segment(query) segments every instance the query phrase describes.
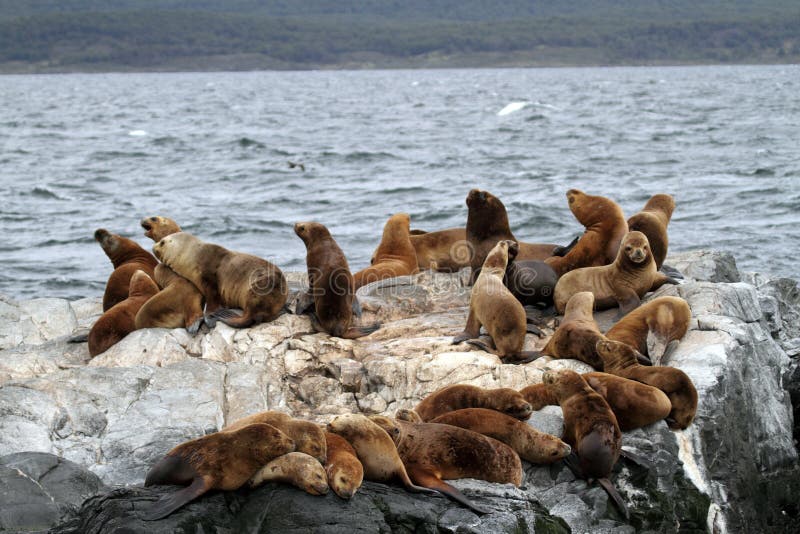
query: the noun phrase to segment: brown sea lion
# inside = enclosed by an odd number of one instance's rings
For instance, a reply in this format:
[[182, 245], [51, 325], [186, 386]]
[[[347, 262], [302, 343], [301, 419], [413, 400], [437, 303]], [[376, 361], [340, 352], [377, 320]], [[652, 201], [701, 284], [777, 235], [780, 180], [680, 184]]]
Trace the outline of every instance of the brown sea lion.
[[[658, 365], [670, 346], [683, 338], [688, 329], [691, 318], [691, 311], [687, 302], [680, 297], [662, 296], [642, 305], [629, 313], [621, 319], [606, 332], [606, 338], [628, 344], [634, 348], [640, 353], [651, 358]], [[649, 353], [648, 340], [654, 345], [654, 354]]]
[[326, 443], [324, 430], [314, 423], [300, 419], [296, 419], [285, 413], [274, 411], [264, 411], [236, 420], [224, 428], [222, 432], [232, 432], [251, 424], [267, 424], [275, 427], [294, 440], [297, 452], [302, 452], [315, 458], [323, 465], [326, 460]]
[[203, 295], [191, 282], [180, 276], [164, 264], [158, 264], [154, 271], [155, 281], [161, 290], [147, 301], [138, 311], [135, 318], [135, 328], [185, 328], [192, 334], [196, 334], [203, 321]]
[[157, 261], [155, 257], [132, 240], [109, 232], [104, 229], [97, 229], [94, 236], [114, 266], [114, 270], [107, 280], [103, 298], [103, 312], [107, 311], [116, 304], [128, 298], [130, 281], [136, 270], [142, 270], [152, 278]]
[[521, 459], [537, 464], [547, 464], [555, 462], [564, 458], [571, 452], [571, 447], [556, 437], [539, 431], [529, 425], [502, 413], [492, 410], [481, 408], [467, 408], [446, 413], [433, 419], [431, 423], [445, 424], [467, 429], [495, 439], [508, 445], [517, 452]]
[[[153, 246], [153, 250], [158, 258], [177, 273], [191, 282], [202, 292], [206, 299], [205, 321], [212, 327], [218, 319], [235, 328], [242, 328], [272, 320], [279, 315], [286, 302], [288, 295], [287, 282], [279, 268], [267, 261], [252, 255], [231, 251], [220, 246], [207, 243], [184, 231], [166, 236]], [[240, 317], [230, 309], [222, 309], [223, 306], [242, 309], [244, 313]]]
[[593, 317], [594, 295], [586, 290], [572, 295], [566, 306], [563, 319], [545, 346], [541, 349], [540, 354], [559, 359], [577, 359], [586, 363], [599, 370], [603, 370], [603, 363], [596, 352], [596, 342], [605, 339]]
[[419, 485], [433, 489], [480, 513], [490, 512], [470, 502], [458, 489], [443, 481], [451, 479], [471, 478], [500, 483], [510, 483], [519, 487], [522, 481], [522, 468], [520, 458], [512, 448], [502, 442], [469, 430], [445, 424], [423, 423], [411, 423], [382, 416], [371, 416], [372, 420], [391, 435], [396, 445], [398, 453], [412, 480]]
[[338, 435], [350, 443], [363, 467], [364, 477], [369, 480], [380, 482], [387, 482], [399, 479], [406, 489], [416, 492], [431, 492], [426, 488], [414, 484], [409, 477], [392, 438], [385, 430], [363, 415], [359, 414], [347, 414], [336, 416], [327, 426], [328, 431]]
[[309, 289], [307, 294], [300, 299], [306, 302], [298, 307], [297, 313], [303, 313], [303, 306], [309, 307], [313, 303], [314, 309], [310, 314], [313, 327], [318, 331], [326, 332], [335, 337], [354, 339], [370, 334], [379, 328], [379, 324], [361, 327], [353, 326], [353, 311], [358, 305], [355, 294], [354, 281], [344, 254], [325, 226], [314, 222], [302, 222], [294, 224], [294, 231], [303, 241], [307, 249], [306, 259]]
[[613, 264], [600, 267], [589, 267], [573, 270], [561, 276], [556, 286], [554, 300], [557, 313], [563, 313], [569, 298], [577, 292], [590, 291], [595, 295], [595, 309], [605, 309], [618, 305], [620, 317], [639, 306], [640, 300], [647, 292], [656, 290], [666, 283], [677, 284], [678, 282], [660, 272], [656, 269], [646, 236], [639, 231], [625, 234], [616, 259]]
[[413, 274], [419, 272], [418, 263], [415, 250], [410, 240], [410, 216], [404, 212], [390, 216], [384, 227], [381, 241], [373, 257], [373, 264], [353, 275], [355, 287], [357, 289], [369, 283], [384, 279]]
[[[528, 326], [526, 313], [522, 305], [503, 284], [503, 278], [506, 270], [509, 250], [518, 247], [514, 241], [504, 240], [497, 243], [487, 255], [480, 273], [472, 289], [468, 316], [464, 331], [453, 338], [453, 344], [466, 341], [500, 357], [506, 363], [524, 363], [531, 353], [523, 351], [526, 332], [531, 328], [534, 332], [539, 330]], [[478, 339], [481, 326], [485, 327], [497, 350], [494, 350]]]
[[497, 411], [518, 419], [525, 420], [530, 416], [532, 410], [530, 406], [516, 390], [508, 388], [487, 389], [465, 384], [455, 384], [440, 389], [430, 394], [418, 404], [413, 410], [425, 423], [448, 412], [469, 408], [484, 408]]
[[[632, 380], [601, 372], [590, 372], [581, 375], [588, 385], [605, 399], [614, 413], [621, 430], [627, 431], [649, 425], [667, 417], [671, 409], [670, 399], [660, 389]], [[549, 405], [559, 405], [557, 395], [544, 384], [540, 383], [525, 387], [520, 392], [531, 405], [535, 411]]]
[[169, 235], [183, 231], [175, 220], [169, 218], [160, 216], [152, 216], [143, 218], [140, 222], [140, 224], [145, 231], [144, 235], [150, 238], [155, 242], [157, 242]]
[[307, 454], [300, 452], [290, 452], [272, 460], [257, 471], [248, 481], [248, 486], [252, 488], [259, 486], [267, 482], [278, 482], [292, 485], [312, 495], [323, 495], [327, 493], [329, 488], [325, 470], [318, 460]]
[[355, 450], [345, 439], [331, 432], [326, 431], [327, 457], [325, 468], [329, 487], [342, 499], [351, 499], [363, 482], [364, 470]]
[[105, 351], [136, 329], [135, 322], [136, 315], [142, 306], [152, 297], [158, 293], [158, 286], [143, 270], [137, 270], [130, 280], [129, 296], [108, 310], [93, 324], [88, 337], [88, 348], [91, 356], [95, 356]]
[[163, 497], [154, 504], [142, 519], [149, 520], [160, 520], [211, 489], [234, 490], [243, 485], [263, 466], [275, 458], [294, 450], [294, 443], [289, 437], [270, 425], [253, 424], [234, 432], [218, 432], [189, 441], [175, 447], [150, 469], [146, 477], [145, 486], [175, 484], [189, 487]]
[[519, 242], [510, 230], [507, 212], [505, 206], [497, 197], [486, 191], [474, 189], [468, 193], [466, 200], [468, 214], [466, 228], [467, 240], [472, 249], [472, 257], [470, 261], [472, 272], [470, 283], [474, 283], [489, 251], [501, 240], [510, 240], [519, 243], [518, 260], [543, 260], [551, 256], [558, 245], [554, 244], [534, 244]]
[[598, 353], [604, 362], [605, 372], [647, 384], [659, 389], [667, 395], [671, 403], [671, 410], [666, 420], [671, 429], [685, 429], [690, 425], [697, 411], [698, 395], [695, 387], [690, 378], [681, 370], [673, 367], [659, 366], [641, 366], [637, 360], [637, 350], [624, 343], [608, 340], [598, 342], [597, 347]]
[[647, 236], [657, 269], [661, 269], [668, 251], [668, 235], [667, 228], [675, 207], [673, 196], [666, 194], [657, 194], [650, 198], [642, 210], [627, 220], [628, 231], [640, 231]]
[[462, 268], [470, 265], [471, 249], [467, 241], [465, 228], [451, 228], [446, 230], [427, 232], [412, 229], [410, 236], [411, 245], [415, 248], [419, 270], [429, 269], [440, 272], [457, 272]]
[[590, 483], [594, 480], [598, 481], [627, 518], [629, 514], [623, 500], [612, 484], [609, 479], [613, 468], [620, 456], [622, 436], [615, 415], [603, 397], [592, 389], [578, 373], [565, 369], [557, 371], [548, 371], [543, 374], [543, 382], [549, 391], [556, 396], [562, 409], [564, 420], [564, 434], [562, 439], [572, 447], [573, 451], [566, 463], [579, 477], [584, 478]]
[[555, 271], [559, 277], [572, 270], [585, 267], [603, 266], [613, 262], [617, 255], [621, 241], [628, 231], [627, 224], [621, 207], [612, 200], [601, 196], [588, 195], [578, 189], [570, 189], [566, 194], [569, 207], [576, 218], [586, 229], [574, 247], [562, 257], [550, 257], [545, 260]]

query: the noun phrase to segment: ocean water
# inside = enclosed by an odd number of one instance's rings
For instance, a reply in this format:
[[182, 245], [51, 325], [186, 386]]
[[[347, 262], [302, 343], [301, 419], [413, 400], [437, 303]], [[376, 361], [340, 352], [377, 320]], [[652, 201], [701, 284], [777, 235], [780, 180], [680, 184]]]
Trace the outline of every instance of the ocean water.
[[[348, 257], [353, 272], [367, 265], [389, 214], [408, 211], [414, 228], [433, 230], [466, 224], [465, 194], [473, 187], [485, 188], [504, 200], [516, 236], [527, 241], [566, 243], [583, 230], [568, 210], [564, 194], [570, 187], [614, 198], [630, 216], [654, 193], [671, 193], [678, 203], [670, 227], [670, 250], [712, 248], [733, 252], [741, 269], [799, 278], [795, 260], [800, 233], [800, 66], [346, 71], [0, 76], [0, 292], [16, 298], [55, 296], [73, 298], [101, 295], [112, 266], [92, 236], [101, 227], [152, 246], [137, 223], [143, 215], [167, 215], [203, 239], [267, 258], [286, 270], [304, 270], [305, 248], [291, 229], [296, 221], [316, 220], [327, 225]], [[305, 171], [289, 168], [288, 161], [304, 163]]]

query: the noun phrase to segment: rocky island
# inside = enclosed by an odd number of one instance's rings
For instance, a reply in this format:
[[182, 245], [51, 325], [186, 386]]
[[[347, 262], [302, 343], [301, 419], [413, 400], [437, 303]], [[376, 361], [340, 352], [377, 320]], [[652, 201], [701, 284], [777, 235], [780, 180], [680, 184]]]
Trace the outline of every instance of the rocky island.
[[[688, 301], [693, 315], [689, 331], [665, 363], [683, 370], [693, 381], [700, 397], [696, 418], [687, 430], [671, 431], [664, 421], [624, 434], [622, 448], [647, 461], [645, 466], [621, 458], [612, 477], [632, 515], [626, 522], [600, 487], [575, 478], [562, 463], [546, 466], [524, 465], [525, 477], [521, 488], [466, 479], [452, 482], [472, 500], [493, 512], [480, 516], [440, 496], [412, 494], [400, 487], [366, 482], [349, 502], [332, 494], [316, 498], [294, 488], [271, 483], [256, 489], [209, 493], [159, 522], [143, 522], [141, 513], [168, 489], [141, 487], [148, 468], [176, 444], [214, 431], [239, 418], [268, 408], [323, 423], [340, 413], [394, 414], [397, 409], [411, 408], [432, 391], [454, 383], [518, 389], [541, 381], [544, 370], [567, 367], [583, 373], [591, 369], [581, 361], [541, 358], [525, 365], [503, 365], [497, 357], [467, 345], [451, 345], [452, 336], [463, 328], [470, 295], [462, 283], [465, 274], [425, 273], [358, 291], [366, 322], [382, 321], [380, 330], [359, 340], [345, 340], [314, 332], [307, 317], [286, 314], [272, 322], [237, 331], [221, 323], [192, 337], [185, 330], [147, 329], [135, 331], [102, 354], [90, 359], [86, 344], [69, 344], [67, 338], [89, 327], [101, 313], [100, 297], [71, 301], [44, 298], [18, 302], [0, 296], [0, 532], [302, 532], [788, 532], [796, 528], [800, 479], [796, 441], [796, 407], [800, 405], [800, 291], [793, 280], [739, 272], [730, 255], [702, 251], [670, 255], [666, 261], [684, 275], [683, 284], [663, 287], [647, 298], [672, 294]], [[534, 413], [528, 424], [558, 436], [562, 430], [561, 409], [555, 405]], [[595, 314], [603, 330], [612, 325], [614, 310]], [[539, 349], [546, 340], [528, 335], [526, 349]], [[305, 275], [289, 274], [290, 285], [301, 286]]]

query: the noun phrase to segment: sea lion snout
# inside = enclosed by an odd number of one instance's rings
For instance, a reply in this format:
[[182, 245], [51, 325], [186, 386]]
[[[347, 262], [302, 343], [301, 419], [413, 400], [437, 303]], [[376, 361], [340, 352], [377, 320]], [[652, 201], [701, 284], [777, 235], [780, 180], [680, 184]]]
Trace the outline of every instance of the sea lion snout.
[[472, 189], [469, 193], [467, 197], [466, 202], [468, 206], [474, 205], [480, 203], [485, 203], [487, 199], [487, 193], [484, 191], [476, 189]]
[[542, 382], [545, 384], [555, 384], [556, 380], [556, 373], [553, 371], [547, 371], [543, 374], [542, 378]]
[[647, 253], [644, 247], [636, 247], [626, 246], [626, 253], [629, 259], [635, 263], [642, 263], [647, 257]]
[[94, 239], [102, 244], [104, 240], [105, 240], [111, 236], [111, 235], [106, 229], [100, 228], [102, 229], [97, 229], [94, 234]]

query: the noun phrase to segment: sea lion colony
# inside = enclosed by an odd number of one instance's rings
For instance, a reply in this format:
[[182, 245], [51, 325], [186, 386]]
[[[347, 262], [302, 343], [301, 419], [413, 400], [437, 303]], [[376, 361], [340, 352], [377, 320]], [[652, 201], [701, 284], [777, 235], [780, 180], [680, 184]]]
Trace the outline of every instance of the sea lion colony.
[[[599, 372], [584, 374], [547, 372], [544, 381], [520, 390], [452, 385], [430, 394], [412, 410], [399, 410], [395, 417], [353, 415], [337, 416], [324, 427], [277, 412], [254, 414], [213, 433], [178, 445], [151, 469], [144, 484], [175, 484], [187, 487], [164, 497], [144, 514], [145, 519], [160, 519], [211, 489], [231, 490], [272, 480], [292, 484], [316, 496], [330, 488], [343, 499], [353, 498], [363, 479], [399, 483], [415, 493], [442, 493], [476, 512], [486, 512], [444, 480], [468, 477], [517, 485], [522, 483], [521, 459], [542, 465], [563, 460], [579, 477], [600, 482], [626, 516], [628, 510], [611, 482], [611, 469], [619, 456], [620, 433], [665, 419], [671, 428], [687, 428], [697, 409], [697, 394], [691, 381], [681, 370], [659, 366], [687, 331], [691, 313], [685, 300], [665, 296], [639, 306], [644, 294], [674, 280], [660, 271], [666, 253], [668, 224], [675, 204], [670, 195], [656, 194], [640, 213], [627, 220], [614, 200], [571, 189], [566, 194], [569, 207], [586, 231], [568, 245], [523, 243], [513, 236], [504, 204], [491, 193], [474, 189], [466, 197], [468, 212], [465, 227], [435, 231], [411, 230], [407, 213], [390, 217], [370, 265], [352, 274], [344, 254], [325, 225], [313, 222], [298, 222], [294, 229], [307, 248], [308, 291], [297, 296], [294, 311], [288, 304], [288, 286], [281, 270], [265, 259], [229, 250], [182, 231], [176, 222], [161, 216], [144, 217], [140, 224], [154, 243], [154, 256], [133, 241], [101, 229], [94, 234], [114, 266], [104, 297], [104, 313], [88, 334], [90, 354], [96, 356], [137, 328], [155, 326], [187, 329], [192, 334], [219, 321], [239, 328], [270, 321], [283, 313], [309, 313], [314, 330], [352, 339], [372, 334], [380, 325], [357, 326], [360, 307], [354, 291], [365, 284], [430, 269], [448, 272], [471, 266], [473, 287], [465, 330], [453, 338], [453, 344], [465, 341], [497, 355], [507, 363], [524, 364], [543, 355], [583, 360]], [[547, 404], [563, 407], [566, 429], [560, 438], [537, 431], [523, 421]], [[541, 352], [522, 351], [526, 333], [541, 333], [534, 324], [558, 312], [565, 316]], [[619, 306], [619, 320], [606, 334], [600, 331], [591, 311]], [[480, 340], [482, 325], [489, 334], [489, 342]]]

